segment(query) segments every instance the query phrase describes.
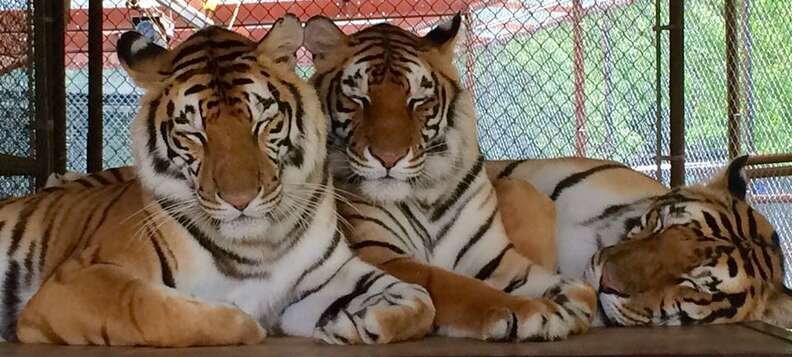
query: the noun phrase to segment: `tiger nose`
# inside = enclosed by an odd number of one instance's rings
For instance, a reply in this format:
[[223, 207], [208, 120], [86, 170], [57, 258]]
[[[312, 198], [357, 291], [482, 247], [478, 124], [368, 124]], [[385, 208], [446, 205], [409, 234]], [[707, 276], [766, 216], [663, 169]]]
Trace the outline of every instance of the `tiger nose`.
[[223, 200], [230, 204], [234, 207], [241, 211], [245, 209], [256, 196], [258, 192], [252, 191], [247, 192], [231, 193], [222, 194], [221, 197]]
[[392, 168], [397, 162], [406, 156], [407, 151], [400, 153], [389, 151], [380, 152], [372, 150], [372, 154], [377, 160], [381, 162], [384, 167], [388, 169]]

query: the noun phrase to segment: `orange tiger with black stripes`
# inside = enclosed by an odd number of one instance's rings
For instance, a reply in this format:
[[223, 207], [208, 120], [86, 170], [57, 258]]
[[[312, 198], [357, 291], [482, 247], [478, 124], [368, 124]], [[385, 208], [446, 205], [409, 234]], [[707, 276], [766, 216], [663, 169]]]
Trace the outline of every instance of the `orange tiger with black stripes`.
[[[531, 240], [531, 227], [555, 224], [560, 272], [571, 278], [582, 278], [590, 260], [587, 278], [597, 290], [603, 315], [595, 323], [607, 322], [613, 325], [663, 325], [728, 322], [755, 318], [778, 323], [790, 320], [789, 298], [783, 286], [782, 258], [775, 231], [764, 217], [745, 203], [745, 182], [737, 179], [745, 161], [737, 161], [713, 184], [668, 190], [657, 182], [618, 163], [588, 159], [531, 160], [516, 162], [484, 162], [478, 147], [471, 94], [462, 87], [453, 60], [453, 47], [461, 22], [458, 14], [421, 37], [389, 24], [378, 24], [347, 36], [328, 19], [319, 16], [306, 22], [306, 47], [313, 53], [316, 72], [312, 78], [329, 121], [328, 154], [337, 185], [348, 200], [339, 207], [349, 223], [350, 244], [364, 259], [406, 281], [423, 285], [431, 295], [437, 311], [435, 323], [440, 334], [494, 340], [550, 340], [585, 331], [596, 314], [595, 292], [576, 280], [565, 278], [519, 254], [521, 246], [554, 246], [550, 244], [520, 244]], [[555, 222], [532, 222], [513, 217], [527, 213], [513, 206], [556, 207]], [[535, 188], [553, 201], [544, 205]], [[505, 220], [499, 210], [510, 213]]]
[[[759, 320], [792, 329], [792, 296], [784, 284], [784, 262], [778, 233], [764, 216], [746, 202], [748, 182], [743, 171], [749, 156], [736, 157], [724, 170], [707, 182], [672, 189], [617, 162], [576, 158], [491, 162], [486, 166], [491, 179], [527, 182], [554, 201], [557, 221], [556, 234], [558, 268], [561, 273], [583, 278], [597, 288], [600, 308], [598, 323], [610, 326], [675, 325], [725, 323], [748, 320]], [[529, 239], [530, 223], [513, 219], [506, 229], [514, 239]], [[526, 203], [511, 199], [500, 206], [504, 211], [519, 212], [527, 207]], [[521, 195], [519, 185], [502, 186], [501, 195]]]
[[0, 202], [0, 277], [3, 297], [0, 306], [0, 329], [3, 339], [37, 343], [174, 346], [260, 343], [268, 331], [319, 338], [332, 343], [384, 343], [423, 336], [431, 328], [435, 309], [425, 288], [398, 280], [355, 257], [338, 230], [332, 179], [327, 166], [325, 118], [314, 90], [294, 74], [295, 52], [302, 43], [303, 29], [297, 17], [287, 16], [276, 23], [259, 43], [217, 26], [200, 30], [171, 51], [160, 47], [135, 32], [122, 35], [117, 44], [118, 57], [131, 77], [145, 92], [132, 128], [135, 175], [116, 170], [81, 178], [36, 194]]
[[496, 193], [487, 175], [477, 141], [475, 115], [470, 93], [461, 87], [458, 73], [453, 63], [454, 45], [462, 20], [458, 15], [420, 37], [390, 24], [378, 24], [346, 36], [329, 18], [315, 17], [307, 21], [305, 45], [314, 56], [315, 73], [311, 80], [317, 90], [329, 123], [328, 156], [337, 184], [345, 198], [338, 208], [349, 222], [348, 237], [351, 245], [362, 258], [405, 281], [422, 285], [429, 291], [437, 311], [435, 322], [439, 335], [508, 341], [555, 340], [586, 331], [596, 311], [596, 299], [593, 289], [579, 280], [567, 279], [525, 258], [508, 240], [499, 214]]
[[[331, 128], [330, 157], [348, 196], [345, 214], [352, 224], [350, 240], [360, 255], [402, 279], [426, 286], [438, 310], [435, 322], [440, 333], [489, 339], [550, 339], [562, 337], [570, 330], [548, 331], [549, 318], [533, 326], [525, 326], [525, 319], [558, 309], [559, 322], [586, 328], [586, 318], [563, 320], [576, 312], [567, 310], [570, 298], [553, 290], [550, 301], [510, 295], [516, 285], [536, 284], [535, 278], [559, 279], [541, 268], [511, 255], [515, 249], [552, 268], [556, 263], [563, 274], [585, 278], [594, 285], [600, 298], [599, 321], [612, 325], [667, 325], [727, 322], [756, 319], [790, 327], [792, 303], [782, 283], [783, 267], [777, 234], [767, 220], [745, 202], [744, 158], [738, 159], [710, 183], [670, 190], [648, 177], [615, 162], [577, 158], [482, 163], [496, 189], [496, 199], [477, 173], [459, 178], [459, 166], [470, 165], [471, 152], [477, 151], [469, 101], [455, 77], [444, 78], [450, 73], [450, 46], [459, 24], [457, 18], [421, 38], [383, 24], [350, 36], [343, 35], [328, 20], [319, 18], [308, 23], [308, 46], [315, 54], [319, 71], [313, 82], [319, 88]], [[440, 68], [438, 83], [419, 83], [439, 92], [420, 112], [446, 115], [438, 124], [430, 115], [418, 116], [417, 124], [366, 123], [399, 111], [398, 102], [388, 109], [375, 109], [374, 103], [398, 92], [398, 85], [373, 95], [345, 92], [338, 84], [355, 48], [373, 51], [366, 60], [378, 60], [376, 52], [398, 52], [398, 44], [410, 47], [428, 73]], [[383, 197], [399, 189], [398, 175], [403, 174], [404, 158], [364, 152], [365, 161], [347, 153], [345, 132], [350, 125], [362, 136], [379, 137], [378, 143], [390, 145], [400, 131], [421, 137], [427, 131], [442, 129], [446, 142], [436, 147], [427, 144], [411, 165], [424, 160], [418, 178], [407, 179], [406, 191], [431, 189], [420, 178], [444, 170], [451, 174], [441, 176], [438, 191], [463, 202], [443, 209], [455, 212], [439, 227], [431, 225], [431, 213], [446, 205], [411, 205]], [[66, 177], [63, 183], [75, 187], [101, 186], [125, 176], [109, 171], [87, 176]], [[486, 263], [474, 273], [446, 266], [434, 256], [444, 254]], [[431, 250], [433, 242], [452, 229], [466, 244], [445, 251]], [[381, 187], [351, 165], [371, 166], [388, 174]], [[576, 294], [569, 294], [578, 307], [594, 300], [582, 286]], [[555, 231], [557, 242], [537, 241], [535, 236], [545, 237], [549, 226]], [[359, 73], [354, 71], [346, 86], [361, 87]], [[511, 242], [502, 241], [498, 210]], [[501, 275], [481, 283], [482, 274]], [[471, 248], [478, 251], [475, 258], [464, 257]], [[406, 107], [410, 116], [422, 104]], [[496, 285], [515, 272], [518, 278]], [[430, 251], [415, 249], [429, 241]], [[321, 52], [323, 48], [337, 48], [339, 52]], [[386, 51], [384, 42], [397, 43]], [[334, 74], [329, 84], [322, 75]], [[539, 254], [529, 247], [545, 247]], [[536, 221], [524, 219], [528, 216], [541, 218]], [[475, 209], [462, 209], [472, 202]], [[477, 196], [483, 191], [490, 192], [486, 197]], [[390, 68], [373, 66], [381, 72]], [[500, 252], [490, 246], [501, 244]], [[471, 167], [478, 170], [478, 158]]]

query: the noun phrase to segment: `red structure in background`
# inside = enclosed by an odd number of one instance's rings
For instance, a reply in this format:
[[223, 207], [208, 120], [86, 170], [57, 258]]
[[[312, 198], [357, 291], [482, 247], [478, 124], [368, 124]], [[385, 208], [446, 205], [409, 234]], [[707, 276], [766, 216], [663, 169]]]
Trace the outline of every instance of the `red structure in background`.
[[[3, 75], [15, 69], [27, 66], [29, 47], [28, 19], [27, 12], [23, 10], [9, 10], [5, 11], [0, 11], [0, 75]], [[64, 23], [68, 23], [70, 20], [71, 11], [64, 11]], [[64, 8], [70, 10], [71, 0], [63, 0]]]
[[[233, 17], [234, 21], [231, 29], [254, 38], [261, 38], [274, 21], [288, 13], [294, 14], [304, 21], [315, 15], [322, 15], [335, 19], [340, 27], [347, 33], [353, 32], [372, 23], [385, 22], [423, 32], [442, 19], [453, 15], [458, 12], [468, 15], [484, 9], [491, 13], [504, 12], [511, 15], [502, 21], [494, 23], [478, 24], [485, 30], [471, 29], [465, 32], [470, 46], [479, 46], [525, 33], [529, 33], [560, 22], [573, 20], [573, 0], [545, 1], [537, 4], [514, 0], [289, 0], [285, 1], [266, 1], [236, 4], [218, 4], [208, 17], [213, 20], [215, 25], [227, 27]], [[72, 9], [66, 32], [67, 67], [81, 67], [87, 64], [87, 43], [88, 9]], [[115, 42], [118, 35], [133, 28], [132, 18], [146, 14], [124, 7], [104, 9], [104, 37], [105, 67], [115, 67], [119, 64], [114, 56], [108, 55], [115, 51]], [[194, 32], [196, 28], [178, 14], [172, 13], [172, 18], [176, 26], [173, 43], [178, 43]], [[602, 4], [581, 5], [578, 15], [584, 17], [588, 11], [596, 11]], [[180, 0], [203, 14], [202, 0]], [[613, 0], [608, 2], [608, 6], [627, 5], [634, 0]], [[545, 14], [538, 18], [510, 16], [522, 11], [528, 14]], [[0, 11], [0, 19], [5, 15]]]
[[[464, 49], [472, 54], [476, 47], [506, 40], [563, 22], [571, 22], [573, 26], [574, 67], [570, 69], [574, 74], [576, 149], [577, 155], [585, 155], [585, 92], [581, 22], [589, 12], [609, 7], [632, 4], [633, 0], [617, 0], [590, 2], [578, 0], [566, 0], [530, 2], [514, 0], [289, 0], [283, 1], [263, 0], [259, 2], [218, 4], [210, 11], [205, 11], [203, 0], [155, 0], [163, 6], [155, 8], [132, 9], [125, 7], [103, 8], [103, 67], [114, 68], [119, 66], [115, 51], [115, 42], [119, 35], [134, 28], [132, 18], [142, 16], [150, 16], [152, 12], [169, 16], [176, 25], [171, 44], [178, 44], [196, 30], [195, 14], [214, 23], [254, 38], [261, 38], [275, 21], [288, 13], [294, 14], [304, 21], [315, 15], [323, 15], [334, 19], [345, 32], [351, 33], [372, 23], [386, 22], [422, 33], [441, 19], [449, 17], [460, 11], [465, 17]], [[0, 11], [0, 75], [27, 64], [27, 25], [24, 11]], [[67, 12], [67, 17], [64, 42], [67, 68], [82, 68], [88, 65], [88, 8], [76, 8]], [[473, 67], [476, 60], [469, 55], [465, 64], [468, 87], [473, 87]], [[299, 56], [304, 65], [309, 65], [309, 56]], [[492, 20], [476, 21], [481, 15]], [[70, 0], [64, 0], [67, 7]]]
[[[235, 20], [230, 29], [254, 38], [262, 38], [274, 21], [288, 13], [296, 14], [303, 21], [315, 15], [322, 15], [339, 20], [339, 26], [348, 32], [353, 32], [372, 22], [385, 21], [407, 28], [413, 28], [432, 25], [440, 18], [468, 10], [475, 1], [455, 0], [375, 0], [342, 2], [331, 0], [295, 0], [285, 1], [218, 5], [210, 17], [215, 25], [227, 27], [233, 16]], [[79, 67], [87, 64], [87, 33], [88, 13], [87, 9], [75, 9], [66, 31], [66, 52], [68, 65]], [[104, 52], [111, 53], [115, 51], [115, 40], [118, 35], [133, 28], [132, 17], [146, 15], [139, 11], [126, 8], [106, 8], [104, 12]], [[194, 27], [178, 15], [172, 14], [176, 27], [172, 43], [179, 43], [195, 31]], [[105, 67], [114, 67], [118, 65], [116, 56], [105, 56]], [[191, 0], [189, 5], [202, 10], [201, 0]]]
[[27, 60], [28, 46], [27, 22], [26, 13], [23, 11], [5, 11], [0, 16], [0, 75], [21, 67], [25, 65]]

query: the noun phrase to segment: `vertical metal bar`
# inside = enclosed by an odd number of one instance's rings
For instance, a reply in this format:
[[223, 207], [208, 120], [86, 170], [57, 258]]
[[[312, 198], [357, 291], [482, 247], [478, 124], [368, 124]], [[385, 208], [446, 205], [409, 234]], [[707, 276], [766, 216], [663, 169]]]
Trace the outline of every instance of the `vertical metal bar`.
[[655, 22], [654, 26], [655, 36], [655, 60], [656, 64], [655, 73], [655, 128], [656, 132], [655, 139], [655, 158], [656, 170], [655, 174], [658, 181], [662, 181], [662, 160], [663, 156], [662, 141], [663, 134], [662, 131], [662, 77], [661, 66], [662, 60], [661, 39], [662, 41], [661, 32], [664, 28], [661, 24], [661, 0], [655, 0]]
[[52, 109], [51, 113], [52, 123], [52, 142], [53, 168], [55, 172], [64, 172], [66, 168], [66, 117], [65, 94], [65, 48], [64, 44], [65, 32], [65, 6], [66, 2], [62, 0], [47, 1], [52, 8], [52, 19], [50, 31], [52, 39], [50, 52], [51, 58], [50, 67], [47, 74], [51, 79], [49, 83], [51, 94], [47, 99], [51, 101]]
[[669, 0], [669, 96], [670, 118], [670, 162], [671, 166], [670, 181], [671, 186], [679, 186], [685, 183], [685, 140], [684, 133], [685, 129], [684, 108], [684, 0]]
[[[29, 133], [29, 143], [31, 150], [30, 158], [34, 161], [38, 145], [36, 133], [38, 126], [38, 120], [36, 106], [36, 91], [35, 60], [37, 52], [35, 48], [36, 44], [36, 38], [35, 25], [37, 21], [33, 0], [26, 0], [26, 31], [27, 29], [26, 43], [27, 44], [25, 69], [27, 74], [27, 101], [26, 105], [28, 114], [28, 122], [31, 129]], [[43, 165], [36, 161], [36, 165], [28, 175], [34, 175], [27, 180], [31, 183], [28, 187], [33, 190], [37, 181], [44, 182], [40, 180], [40, 172], [43, 171]]]
[[53, 170], [51, 134], [52, 126], [50, 113], [51, 107], [49, 102], [41, 99], [49, 98], [50, 93], [49, 78], [46, 74], [46, 70], [49, 66], [51, 49], [49, 31], [51, 16], [48, 12], [47, 0], [34, 0], [34, 28], [34, 67], [38, 69], [35, 73], [35, 129], [35, 157], [39, 165], [36, 177], [36, 186], [40, 187], [44, 185], [49, 174]]
[[64, 2], [55, 0], [34, 0], [34, 64], [36, 69], [35, 88], [36, 95], [35, 112], [35, 156], [39, 167], [36, 177], [36, 186], [40, 187], [44, 185], [49, 174], [54, 171], [62, 172], [65, 168], [65, 126], [64, 91]]
[[740, 152], [740, 92], [739, 85], [740, 77], [738, 59], [739, 61], [738, 44], [737, 17], [736, 0], [724, 0], [724, 20], [725, 32], [726, 52], [725, 56], [726, 62], [726, 68], [728, 124], [728, 151], [729, 159], [736, 157]]
[[88, 114], [87, 151], [87, 172], [94, 172], [102, 170], [103, 153], [103, 120], [102, 116], [103, 98], [102, 88], [103, 82], [102, 70], [103, 62], [103, 17], [102, 0], [90, 0], [88, 14]]
[[575, 130], [576, 156], [586, 156], [585, 113], [585, 82], [583, 48], [582, 32], [581, 23], [583, 14], [583, 10], [581, 0], [572, 0], [572, 23], [573, 45], [574, 86], [575, 106], [575, 113], [576, 123]]

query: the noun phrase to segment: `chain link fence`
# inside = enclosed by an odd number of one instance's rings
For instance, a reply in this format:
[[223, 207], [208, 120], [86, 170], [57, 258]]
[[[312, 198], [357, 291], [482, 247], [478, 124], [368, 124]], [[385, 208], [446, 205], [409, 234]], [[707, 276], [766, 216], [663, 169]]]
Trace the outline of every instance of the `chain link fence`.
[[[115, 39], [124, 31], [136, 29], [173, 46], [207, 23], [224, 26], [259, 39], [276, 19], [287, 13], [294, 13], [304, 19], [321, 14], [335, 18], [345, 31], [350, 32], [375, 23], [389, 22], [423, 34], [440, 20], [462, 11], [465, 28], [458, 50], [458, 64], [465, 86], [474, 91], [480, 118], [481, 147], [490, 159], [582, 155], [613, 158], [649, 170], [658, 154], [657, 127], [659, 109], [656, 98], [655, 1], [604, 0], [502, 1], [451, 0], [303, 1], [147, 1], [105, 0], [104, 35], [106, 39], [104, 58], [104, 165], [115, 166], [130, 163], [127, 129], [140, 94], [123, 73], [113, 52]], [[87, 0], [72, 0], [74, 14], [66, 35], [68, 146], [68, 170], [85, 170], [87, 113]], [[312, 73], [309, 54], [302, 52], [298, 70], [306, 77]]]
[[[792, 24], [788, 20], [792, 14], [789, 3], [772, 0], [707, 0], [703, 1], [687, 1], [685, 7], [685, 126], [687, 182], [695, 182], [705, 180], [715, 174], [728, 160], [730, 152], [779, 157], [792, 153], [792, 64]], [[749, 201], [768, 217], [778, 231], [789, 264], [792, 259], [792, 178], [789, 167], [782, 164], [772, 164], [753, 171]], [[792, 274], [787, 273], [786, 286], [792, 286]]]
[[[32, 0], [5, 0], [0, 3], [0, 132], [3, 136], [0, 140], [0, 155], [26, 158], [33, 155], [32, 142], [32, 125], [34, 116], [33, 95], [34, 90], [32, 64], [33, 56], [32, 35], [33, 31], [32, 20]], [[0, 178], [0, 198], [28, 193], [33, 189], [33, 176], [9, 176]]]

